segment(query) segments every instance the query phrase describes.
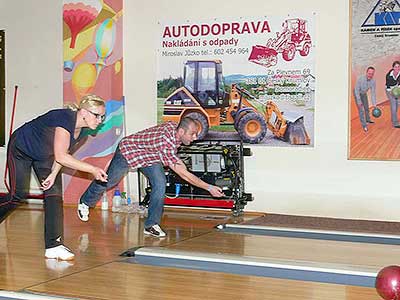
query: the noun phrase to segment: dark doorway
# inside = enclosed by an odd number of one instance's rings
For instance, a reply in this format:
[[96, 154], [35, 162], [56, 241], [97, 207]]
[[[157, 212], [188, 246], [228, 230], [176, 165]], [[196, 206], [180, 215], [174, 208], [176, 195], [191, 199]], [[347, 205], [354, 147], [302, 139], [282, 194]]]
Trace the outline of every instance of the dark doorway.
[[4, 30], [0, 30], [0, 147], [5, 145], [5, 92], [5, 32]]

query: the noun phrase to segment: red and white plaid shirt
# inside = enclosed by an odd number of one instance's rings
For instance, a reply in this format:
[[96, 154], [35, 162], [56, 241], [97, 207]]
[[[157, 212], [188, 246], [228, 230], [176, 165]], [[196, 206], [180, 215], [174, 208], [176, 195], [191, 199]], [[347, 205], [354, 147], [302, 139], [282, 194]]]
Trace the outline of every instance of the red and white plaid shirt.
[[181, 143], [177, 139], [176, 135], [177, 133], [177, 124], [172, 122], [167, 122], [156, 126], [149, 128], [128, 136], [122, 139], [119, 145], [122, 154], [125, 158], [131, 168], [135, 169], [149, 166], [156, 163], [161, 163], [165, 166], [177, 163], [179, 159], [177, 155], [177, 149]]

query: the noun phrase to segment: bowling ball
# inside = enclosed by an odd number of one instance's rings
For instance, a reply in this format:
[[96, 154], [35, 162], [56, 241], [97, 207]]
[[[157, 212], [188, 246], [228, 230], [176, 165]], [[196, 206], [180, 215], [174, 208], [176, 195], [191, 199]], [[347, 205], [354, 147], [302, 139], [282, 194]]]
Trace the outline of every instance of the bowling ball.
[[400, 87], [398, 86], [394, 87], [393, 87], [391, 91], [393, 95], [397, 98], [400, 97]]
[[400, 300], [400, 266], [394, 265], [388, 266], [380, 270], [376, 278], [375, 287], [377, 292], [383, 299], [388, 300]]
[[376, 107], [375, 106], [372, 110], [372, 114], [375, 118], [379, 118], [382, 114], [382, 112], [380, 108]]

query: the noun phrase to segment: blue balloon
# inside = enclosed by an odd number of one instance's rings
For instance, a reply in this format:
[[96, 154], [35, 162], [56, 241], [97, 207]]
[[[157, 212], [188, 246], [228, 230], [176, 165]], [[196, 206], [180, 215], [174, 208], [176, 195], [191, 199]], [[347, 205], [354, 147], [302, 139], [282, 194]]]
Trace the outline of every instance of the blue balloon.
[[74, 66], [74, 62], [70, 60], [66, 61], [64, 61], [64, 70], [67, 72], [71, 72], [73, 70]]

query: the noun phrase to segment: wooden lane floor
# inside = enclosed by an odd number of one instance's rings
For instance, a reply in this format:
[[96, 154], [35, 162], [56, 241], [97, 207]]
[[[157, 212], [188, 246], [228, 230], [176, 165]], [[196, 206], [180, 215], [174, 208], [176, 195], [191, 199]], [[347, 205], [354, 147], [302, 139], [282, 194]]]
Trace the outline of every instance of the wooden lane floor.
[[313, 264], [322, 264], [346, 266], [377, 272], [385, 266], [398, 264], [398, 257], [400, 257], [400, 246], [394, 245], [359, 243], [309, 239], [254, 235], [225, 233], [214, 231], [195, 238], [165, 247], [172, 250], [193, 251], [207, 253], [230, 254], [258, 258], [265, 258], [298, 262], [309, 262]]
[[119, 262], [114, 262], [84, 271], [56, 280], [37, 285], [28, 289], [29, 292], [61, 295], [67, 297], [77, 297], [82, 299], [145, 300], [149, 299], [156, 300], [202, 300], [207, 299], [230, 300], [234, 299], [253, 300], [297, 300], [301, 299], [314, 300], [378, 300], [378, 296], [373, 288], [358, 287], [333, 284], [288, 280], [251, 276], [170, 268], [164, 268], [151, 266], [130, 264]]
[[207, 214], [195, 212], [181, 213], [175, 210], [166, 210], [163, 221], [163, 227], [168, 233], [167, 238], [159, 239], [143, 236], [143, 218], [136, 214], [128, 214], [105, 212], [97, 209], [91, 212], [90, 221], [85, 223], [80, 221], [76, 215], [76, 207], [64, 207], [64, 220], [65, 244], [72, 249], [76, 256], [74, 262], [60, 262], [44, 259], [43, 224], [44, 215], [41, 206], [30, 205], [16, 210], [5, 220], [0, 225], [0, 289], [16, 291], [44, 282], [55, 279], [108, 263], [121, 260], [119, 254], [131, 247], [146, 246], [164, 246], [207, 233], [216, 225], [222, 221], [230, 219], [229, 215], [208, 212]]
[[[43, 256], [44, 251], [43, 238], [43, 211], [39, 209], [19, 209], [11, 214], [0, 226], [0, 289], [54, 295], [84, 299], [198, 299], [273, 299], [350, 300], [374, 300], [378, 299], [375, 289], [334, 284], [328, 284], [261, 277], [150, 266], [125, 263], [118, 255], [129, 248], [141, 246], [177, 247], [180, 243], [189, 245], [190, 240], [196, 241], [190, 247], [210, 249], [217, 245], [224, 245], [225, 249], [236, 248], [237, 253], [247, 254], [251, 248], [256, 246], [253, 241], [243, 237], [235, 241], [223, 240], [214, 231], [213, 227], [222, 221], [237, 222], [241, 220], [226, 218], [225, 214], [197, 212], [180, 213], [174, 210], [166, 210], [162, 224], [163, 228], [168, 232], [168, 238], [158, 239], [143, 236], [143, 219], [136, 215], [104, 213], [100, 210], [91, 211], [90, 221], [86, 224], [78, 220], [75, 207], [66, 207], [64, 211], [65, 217], [65, 243], [76, 253], [76, 258], [72, 265], [46, 261]], [[206, 244], [197, 247], [197, 243], [211, 233], [217, 240], [203, 239]]]

